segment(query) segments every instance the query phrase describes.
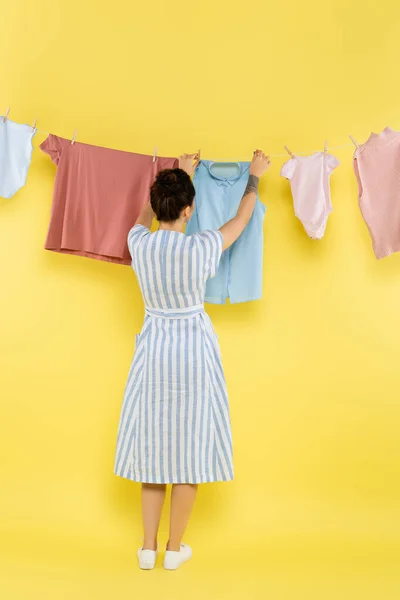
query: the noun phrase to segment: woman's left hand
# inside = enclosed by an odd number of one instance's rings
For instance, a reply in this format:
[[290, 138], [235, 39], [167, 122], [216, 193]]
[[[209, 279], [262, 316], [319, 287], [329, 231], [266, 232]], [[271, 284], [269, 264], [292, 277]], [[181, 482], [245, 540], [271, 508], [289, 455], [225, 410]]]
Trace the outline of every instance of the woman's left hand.
[[200, 161], [200, 149], [197, 153], [193, 154], [188, 154], [186, 153], [179, 157], [179, 167], [183, 170], [190, 176], [192, 176], [198, 165]]

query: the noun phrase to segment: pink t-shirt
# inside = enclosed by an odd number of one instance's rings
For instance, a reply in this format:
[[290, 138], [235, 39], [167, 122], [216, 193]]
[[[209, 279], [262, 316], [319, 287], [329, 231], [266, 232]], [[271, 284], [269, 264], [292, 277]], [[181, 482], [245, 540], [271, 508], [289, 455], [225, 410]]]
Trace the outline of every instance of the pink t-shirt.
[[320, 239], [324, 235], [329, 214], [332, 210], [330, 191], [330, 174], [340, 164], [337, 158], [325, 152], [316, 152], [308, 156], [295, 156], [282, 165], [281, 175], [290, 180], [291, 189], [293, 198], [295, 215], [300, 219], [309, 237], [315, 239]]
[[364, 144], [359, 145], [354, 152], [353, 163], [358, 185], [360, 209], [371, 235], [374, 252], [378, 260], [400, 250], [400, 133], [386, 127], [380, 134], [372, 133]]
[[57, 166], [50, 223], [45, 245], [46, 249], [63, 253], [74, 254], [125, 265], [131, 265], [131, 258], [127, 244], [128, 233], [134, 224], [143, 205], [149, 199], [149, 189], [157, 173], [162, 169], [178, 167], [178, 159], [157, 157], [155, 163], [152, 156], [117, 150], [76, 142], [72, 145], [70, 140], [51, 134], [39, 147], [48, 154]]

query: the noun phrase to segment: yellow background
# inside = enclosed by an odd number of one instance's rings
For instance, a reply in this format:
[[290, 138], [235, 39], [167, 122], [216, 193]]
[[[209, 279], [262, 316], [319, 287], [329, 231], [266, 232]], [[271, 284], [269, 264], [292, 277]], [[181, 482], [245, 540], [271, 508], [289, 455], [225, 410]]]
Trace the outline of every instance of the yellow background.
[[[129, 267], [43, 251], [50, 213], [55, 168], [47, 155], [35, 149], [26, 187], [10, 200], [0, 199], [0, 346], [1, 394], [0, 593], [3, 600], [93, 598], [268, 598], [272, 600], [398, 598], [400, 593], [399, 446], [400, 254], [377, 262], [357, 204], [357, 189], [352, 167], [352, 146], [333, 151], [342, 163], [332, 176], [333, 211], [323, 241], [310, 241], [294, 215], [288, 182], [279, 176], [284, 157], [275, 159], [261, 186], [261, 200], [266, 204], [263, 297], [258, 303], [207, 307], [219, 336], [229, 390], [234, 438], [236, 478], [233, 483], [202, 486], [186, 540], [194, 549], [194, 560], [176, 573], [138, 571], [135, 552], [141, 538], [139, 486], [113, 476], [114, 449], [123, 391], [133, 351], [135, 333], [141, 329], [143, 306], [136, 279]], [[283, 152], [284, 143], [294, 151], [322, 149], [326, 138], [331, 146], [347, 144], [349, 132], [361, 142], [387, 125], [400, 129], [399, 76], [400, 7], [397, 2], [322, 0], [164, 2], [16, 0], [2, 4], [0, 24], [0, 114], [11, 106], [10, 119], [31, 123], [37, 117], [39, 129], [70, 137], [77, 128], [79, 141], [132, 151], [173, 155], [202, 148], [202, 158], [244, 160], [259, 146], [271, 154]], [[168, 523], [164, 517], [159, 541], [166, 542]], [[38, 133], [33, 142], [36, 147], [46, 137]]]

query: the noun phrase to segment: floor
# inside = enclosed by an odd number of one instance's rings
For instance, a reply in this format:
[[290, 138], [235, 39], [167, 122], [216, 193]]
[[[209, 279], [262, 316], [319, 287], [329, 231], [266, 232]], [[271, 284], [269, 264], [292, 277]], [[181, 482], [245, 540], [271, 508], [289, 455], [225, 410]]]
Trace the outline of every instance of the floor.
[[16, 540], [11, 534], [3, 547], [8, 549], [0, 559], [0, 582], [1, 598], [5, 600], [75, 600], [119, 598], [158, 598], [223, 600], [232, 598], [286, 600], [400, 600], [400, 574], [398, 549], [389, 543], [368, 541], [356, 543], [300, 539], [294, 544], [292, 537], [288, 543], [284, 538], [271, 540], [259, 547], [234, 546], [224, 549], [222, 540], [220, 546], [208, 549], [200, 542], [194, 549], [194, 558], [177, 572], [163, 571], [161, 555], [154, 571], [140, 571], [137, 566], [134, 545], [129, 553], [114, 547], [102, 547], [101, 543], [88, 547], [74, 546], [73, 540], [52, 540], [47, 532], [47, 541], [36, 539]]

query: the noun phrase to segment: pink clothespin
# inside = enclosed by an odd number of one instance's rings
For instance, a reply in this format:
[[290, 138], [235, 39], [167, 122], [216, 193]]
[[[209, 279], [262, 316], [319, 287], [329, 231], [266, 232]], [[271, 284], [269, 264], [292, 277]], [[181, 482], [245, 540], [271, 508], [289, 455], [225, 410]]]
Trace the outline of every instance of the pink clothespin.
[[354, 138], [350, 135], [349, 136], [349, 137], [357, 149], [358, 145]]
[[8, 117], [10, 110], [10, 108], [7, 108], [7, 110], [4, 116], [3, 117], [3, 123], [5, 123]]
[[325, 141], [324, 149], [324, 153], [327, 153], [328, 149], [328, 141]]
[[157, 147], [154, 148], [153, 159], [153, 164], [156, 160], [157, 154]]
[[284, 148], [288, 153], [291, 157], [291, 158], [295, 158], [295, 156], [285, 144]]
[[76, 130], [75, 130], [71, 141], [71, 145], [73, 145], [75, 142], [77, 135], [78, 131]]

